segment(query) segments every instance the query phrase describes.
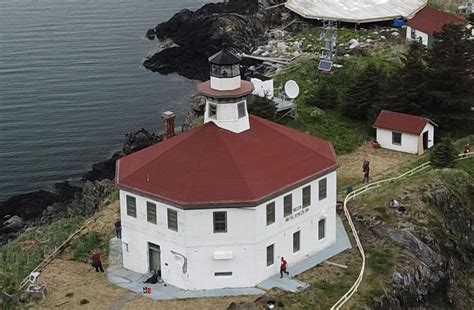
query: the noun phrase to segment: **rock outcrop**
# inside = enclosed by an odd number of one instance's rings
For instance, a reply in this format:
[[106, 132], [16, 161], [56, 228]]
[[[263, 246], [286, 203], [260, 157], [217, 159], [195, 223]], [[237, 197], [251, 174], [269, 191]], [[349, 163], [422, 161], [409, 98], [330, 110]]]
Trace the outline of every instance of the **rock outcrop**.
[[439, 213], [440, 225], [431, 227], [424, 225], [419, 225], [402, 228], [397, 228], [381, 224], [372, 230], [378, 238], [388, 237], [401, 249], [395, 270], [390, 278], [392, 289], [382, 297], [375, 300], [372, 306], [375, 309], [402, 309], [423, 307], [434, 308], [444, 307], [458, 309], [472, 309], [474, 302], [471, 298], [468, 285], [469, 277], [474, 261], [474, 231], [473, 227], [474, 205], [474, 185], [459, 183], [455, 189], [439, 184], [433, 187], [422, 196], [426, 208], [435, 208]]
[[[176, 72], [188, 78], [203, 80], [208, 79], [208, 57], [220, 50], [224, 41], [233, 49], [240, 52], [251, 53], [261, 42], [266, 30], [274, 23], [282, 23], [281, 11], [277, 9], [267, 11], [262, 9], [262, 2], [255, 0], [231, 0], [226, 3], [213, 3], [207, 4], [195, 12], [185, 9], [176, 14], [168, 21], [155, 26], [156, 37], [162, 41], [171, 40], [177, 45], [163, 50], [145, 60], [144, 65], [148, 69], [165, 74]], [[281, 1], [265, 1], [269, 4]]]

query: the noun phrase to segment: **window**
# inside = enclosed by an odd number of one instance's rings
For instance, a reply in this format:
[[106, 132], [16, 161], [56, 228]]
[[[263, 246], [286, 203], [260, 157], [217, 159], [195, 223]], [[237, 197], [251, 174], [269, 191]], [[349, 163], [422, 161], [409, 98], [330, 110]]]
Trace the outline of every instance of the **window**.
[[311, 187], [310, 185], [304, 188], [303, 187], [302, 194], [302, 202], [303, 208], [311, 205]]
[[266, 251], [266, 262], [267, 266], [270, 266], [274, 264], [274, 244], [267, 246]]
[[325, 223], [326, 219], [320, 219], [318, 223], [318, 240], [321, 240], [325, 238]]
[[295, 253], [299, 251], [300, 249], [300, 231], [298, 231], [293, 234], [293, 253]]
[[178, 231], [178, 216], [177, 211], [169, 208], [167, 209], [168, 227], [171, 230]]
[[147, 202], [147, 221], [150, 223], [157, 224], [157, 217], [156, 204], [149, 202]]
[[232, 276], [232, 272], [216, 272], [214, 273], [215, 277], [226, 276]]
[[267, 204], [266, 209], [266, 224], [267, 226], [274, 223], [275, 221], [275, 202], [271, 202], [273, 203]]
[[319, 200], [322, 200], [326, 198], [327, 196], [327, 178], [325, 178], [320, 180], [319, 181]]
[[402, 134], [397, 132], [392, 132], [392, 144], [399, 145], [401, 145], [402, 138]]
[[238, 117], [239, 119], [245, 117], [246, 115], [245, 102], [240, 102], [242, 103], [238, 103]]
[[209, 107], [208, 116], [211, 118], [216, 118], [217, 112], [217, 105], [209, 103]]
[[213, 212], [213, 219], [214, 233], [223, 233], [227, 232], [227, 225], [226, 216], [227, 212], [225, 211], [221, 211], [223, 212]]
[[132, 217], [137, 217], [136, 210], [136, 198], [131, 196], [128, 196], [127, 194], [126, 199], [127, 215], [128, 215]]
[[284, 197], [284, 217], [286, 217], [292, 214], [292, 196], [291, 194]]

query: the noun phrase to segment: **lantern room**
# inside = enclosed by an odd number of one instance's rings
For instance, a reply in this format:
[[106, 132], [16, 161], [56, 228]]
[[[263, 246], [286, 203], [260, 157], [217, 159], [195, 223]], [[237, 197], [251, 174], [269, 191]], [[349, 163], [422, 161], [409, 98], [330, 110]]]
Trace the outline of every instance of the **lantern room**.
[[237, 56], [230, 52], [225, 48], [223, 50], [212, 56], [209, 59], [210, 66], [211, 88], [221, 91], [235, 90], [241, 87], [240, 70], [240, 63], [241, 59]]

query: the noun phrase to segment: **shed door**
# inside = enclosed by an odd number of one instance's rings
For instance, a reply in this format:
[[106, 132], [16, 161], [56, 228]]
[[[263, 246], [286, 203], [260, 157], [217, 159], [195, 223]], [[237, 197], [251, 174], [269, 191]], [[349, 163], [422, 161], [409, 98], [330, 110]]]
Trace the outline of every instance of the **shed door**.
[[427, 131], [423, 133], [423, 151], [426, 151], [428, 148], [428, 131]]
[[148, 243], [149, 249], [149, 271], [156, 270], [161, 270], [161, 253], [160, 246], [150, 243]]

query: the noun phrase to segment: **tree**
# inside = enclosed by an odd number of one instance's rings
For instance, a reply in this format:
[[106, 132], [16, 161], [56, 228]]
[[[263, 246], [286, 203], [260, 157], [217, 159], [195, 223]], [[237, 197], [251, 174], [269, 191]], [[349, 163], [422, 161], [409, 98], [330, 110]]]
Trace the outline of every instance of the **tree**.
[[440, 113], [466, 112], [472, 103], [474, 83], [472, 76], [474, 73], [474, 44], [471, 40], [467, 40], [463, 27], [459, 25], [447, 24], [440, 33], [434, 33], [434, 41], [431, 48], [428, 53], [427, 57], [428, 75], [427, 74], [429, 92], [431, 99], [425, 107], [433, 112]]
[[356, 80], [353, 85], [349, 87], [343, 104], [341, 105], [342, 113], [349, 117], [360, 120], [366, 120], [371, 119], [373, 114], [377, 113], [382, 103], [382, 99], [386, 81], [386, 77], [383, 71], [373, 64], [369, 64], [362, 72]]
[[435, 146], [432, 151], [430, 155], [431, 165], [436, 168], [452, 167], [457, 156], [457, 152], [450, 139], [446, 138]]
[[335, 108], [337, 105], [337, 94], [334, 88], [329, 86], [328, 84], [323, 84], [319, 90], [313, 95], [311, 99], [311, 103], [317, 107], [322, 109], [331, 108]]
[[387, 91], [386, 101], [383, 107], [390, 110], [400, 112], [417, 114], [421, 112], [421, 108], [428, 99], [427, 90], [427, 83], [426, 78], [427, 70], [425, 60], [427, 53], [426, 48], [417, 41], [413, 41], [410, 45], [409, 50], [403, 55], [401, 59], [403, 67], [391, 77]]
[[248, 109], [249, 113], [269, 120], [275, 120], [276, 116], [276, 113], [277, 109], [275, 103], [271, 100], [265, 97], [253, 96], [252, 100], [248, 103]]

